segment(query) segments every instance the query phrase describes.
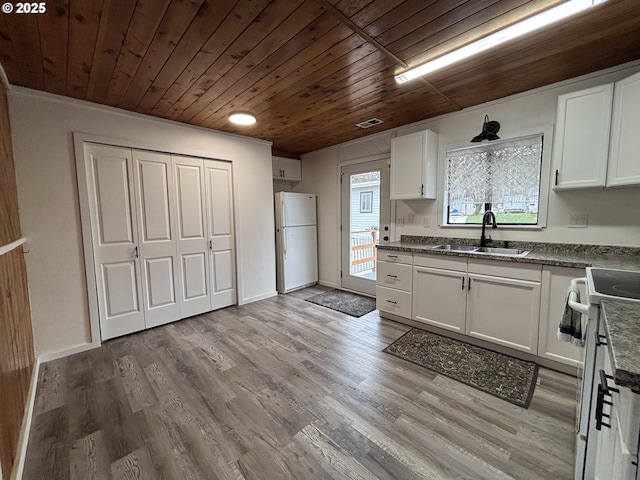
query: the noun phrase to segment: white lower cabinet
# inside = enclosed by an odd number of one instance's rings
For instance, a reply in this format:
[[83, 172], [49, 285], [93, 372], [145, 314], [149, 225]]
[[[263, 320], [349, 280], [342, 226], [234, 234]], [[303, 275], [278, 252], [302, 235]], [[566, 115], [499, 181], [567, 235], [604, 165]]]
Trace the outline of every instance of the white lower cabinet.
[[463, 257], [445, 257], [415, 254], [414, 258], [413, 277], [413, 320], [533, 354], [537, 354], [541, 283], [541, 266], [528, 264], [511, 265], [507, 262], [467, 259]]
[[460, 333], [465, 333], [466, 302], [466, 288], [467, 262], [466, 258], [458, 257], [443, 258], [426, 255], [415, 255], [413, 271], [414, 294], [413, 299], [413, 319], [431, 325]]
[[414, 253], [412, 258], [409, 254], [381, 250], [378, 256], [378, 279], [376, 289], [377, 306], [383, 317], [386, 313], [504, 346], [534, 355], [538, 354], [541, 297], [542, 265], [450, 256]]
[[412, 282], [412, 253], [394, 253], [388, 252], [379, 252], [377, 266], [376, 301], [376, 306], [379, 311], [405, 318], [411, 318], [412, 312], [412, 291], [413, 287]]
[[[585, 269], [550, 266], [542, 266], [542, 283], [541, 302], [540, 323], [538, 341], [538, 356], [575, 367], [581, 365], [583, 352], [581, 348], [559, 340], [557, 336], [558, 328], [566, 301], [567, 292], [571, 279], [585, 276]], [[585, 293], [583, 288], [581, 293], [583, 303]]]
[[470, 260], [468, 266], [466, 324], [466, 334], [477, 338], [536, 355], [537, 351], [541, 284], [541, 267], [537, 265], [529, 265], [513, 266], [500, 262]]

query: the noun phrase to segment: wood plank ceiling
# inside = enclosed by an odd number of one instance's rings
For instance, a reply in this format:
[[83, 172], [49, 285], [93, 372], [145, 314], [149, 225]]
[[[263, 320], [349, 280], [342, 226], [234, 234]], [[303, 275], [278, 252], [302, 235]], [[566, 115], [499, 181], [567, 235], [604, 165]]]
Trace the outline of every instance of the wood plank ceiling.
[[[271, 141], [276, 154], [295, 156], [304, 153], [640, 58], [640, 10], [637, 0], [610, 0], [566, 21], [404, 85], [395, 84], [393, 74], [479, 37], [560, 0], [90, 0], [47, 0], [45, 14], [0, 14], [0, 59], [11, 84], [49, 92], [227, 132], [238, 133]], [[227, 122], [228, 113], [237, 110], [252, 112], [259, 121], [252, 127], [237, 127]], [[385, 123], [361, 130], [355, 124], [376, 117]]]

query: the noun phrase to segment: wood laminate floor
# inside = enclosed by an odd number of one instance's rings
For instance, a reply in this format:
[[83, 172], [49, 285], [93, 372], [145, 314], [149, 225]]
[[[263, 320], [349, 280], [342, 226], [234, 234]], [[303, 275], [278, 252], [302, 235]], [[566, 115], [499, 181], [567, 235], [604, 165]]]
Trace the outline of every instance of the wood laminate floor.
[[356, 319], [303, 300], [325, 289], [316, 287], [238, 307], [229, 308], [110, 341], [99, 348], [42, 365], [23, 478], [28, 480], [157, 479], [258, 479], [262, 480], [303, 479], [571, 479], [573, 470], [576, 378], [541, 368], [531, 408], [523, 409], [380, 351], [408, 330], [406, 326], [380, 318], [377, 311]]

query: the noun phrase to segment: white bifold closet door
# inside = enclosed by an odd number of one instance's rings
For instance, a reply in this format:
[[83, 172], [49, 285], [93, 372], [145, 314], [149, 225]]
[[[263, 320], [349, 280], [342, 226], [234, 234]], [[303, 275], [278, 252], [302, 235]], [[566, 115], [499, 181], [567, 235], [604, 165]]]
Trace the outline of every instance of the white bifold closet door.
[[231, 164], [223, 162], [212, 162], [206, 161], [205, 166], [206, 196], [210, 261], [209, 267], [211, 282], [211, 308], [216, 309], [236, 303], [235, 252], [234, 224], [233, 219], [232, 187]]
[[145, 317], [142, 305], [142, 286], [140, 270], [137, 223], [134, 206], [135, 198], [131, 149], [85, 145], [85, 157], [91, 215], [91, 226], [98, 306], [102, 338], [106, 339], [145, 329]]
[[177, 262], [175, 216], [174, 187], [171, 177], [172, 164], [170, 155], [153, 152], [133, 150], [134, 175], [138, 224], [138, 240], [142, 282], [143, 304], [146, 328], [158, 326], [181, 318], [180, 279]]
[[100, 145], [85, 144], [85, 160], [91, 217], [91, 228], [101, 334], [103, 340], [149, 328], [237, 303], [236, 302], [232, 188], [231, 164], [226, 162]]
[[182, 284], [181, 295], [183, 318], [211, 310], [210, 277], [208, 266], [208, 248], [207, 229], [205, 211], [206, 206], [204, 176], [204, 163], [202, 159], [175, 156], [174, 161], [178, 223], [178, 254]]

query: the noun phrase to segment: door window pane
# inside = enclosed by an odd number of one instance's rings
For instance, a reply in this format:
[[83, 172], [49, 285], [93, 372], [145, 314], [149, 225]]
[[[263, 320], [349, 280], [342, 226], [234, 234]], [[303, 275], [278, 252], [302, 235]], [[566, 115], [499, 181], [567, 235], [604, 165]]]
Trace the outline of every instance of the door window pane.
[[351, 247], [350, 254], [350, 274], [375, 280], [376, 245], [379, 239], [380, 205], [380, 170], [350, 175], [350, 243]]

